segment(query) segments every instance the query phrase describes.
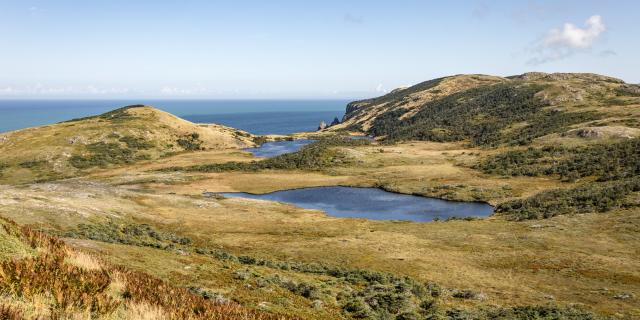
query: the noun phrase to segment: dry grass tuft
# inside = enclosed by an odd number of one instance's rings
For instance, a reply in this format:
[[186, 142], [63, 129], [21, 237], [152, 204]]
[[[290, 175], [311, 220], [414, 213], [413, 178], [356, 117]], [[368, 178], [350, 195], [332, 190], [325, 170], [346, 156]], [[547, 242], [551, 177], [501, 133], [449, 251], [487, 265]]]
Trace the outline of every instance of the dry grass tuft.
[[91, 271], [95, 271], [102, 270], [102, 265], [97, 258], [93, 257], [93, 256], [83, 252], [71, 250], [67, 250], [67, 256], [66, 263], [76, 266], [85, 270]]
[[151, 320], [161, 320], [170, 319], [169, 317], [161, 307], [155, 305], [151, 305], [146, 303], [131, 303], [126, 305], [126, 313], [125, 318], [128, 319]]

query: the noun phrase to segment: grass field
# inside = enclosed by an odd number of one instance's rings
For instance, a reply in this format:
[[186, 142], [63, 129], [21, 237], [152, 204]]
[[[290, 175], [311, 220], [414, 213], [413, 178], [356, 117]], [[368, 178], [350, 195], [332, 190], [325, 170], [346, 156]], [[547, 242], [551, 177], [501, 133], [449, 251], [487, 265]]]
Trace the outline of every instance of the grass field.
[[[366, 269], [408, 276], [423, 282], [432, 282], [451, 290], [470, 290], [480, 294], [480, 299], [462, 299], [446, 296], [438, 302], [444, 306], [468, 308], [483, 305], [574, 305], [603, 314], [631, 318], [640, 316], [635, 296], [640, 286], [640, 236], [640, 217], [636, 209], [618, 210], [606, 213], [563, 216], [540, 221], [514, 222], [495, 217], [482, 220], [423, 223], [331, 218], [318, 211], [300, 209], [289, 205], [256, 200], [203, 198], [202, 192], [242, 191], [258, 193], [290, 188], [327, 185], [376, 186], [395, 191], [464, 200], [482, 200], [494, 203], [552, 188], [568, 188], [567, 184], [553, 178], [488, 176], [469, 167], [471, 163], [493, 151], [465, 148], [462, 144], [416, 142], [390, 146], [367, 146], [345, 149], [358, 165], [315, 172], [293, 171], [227, 172], [220, 173], [170, 172], [156, 171], [164, 166], [186, 165], [208, 161], [246, 161], [252, 158], [241, 152], [201, 152], [196, 156], [185, 154], [150, 162], [143, 161], [121, 169], [99, 171], [86, 178], [26, 186], [7, 186], [0, 196], [1, 214], [22, 223], [37, 226], [61, 235], [77, 229], [79, 223], [102, 225], [111, 220], [150, 224], [156, 228], [191, 239], [193, 246], [211, 248], [237, 255]], [[111, 244], [81, 238], [68, 240], [72, 246], [97, 253], [119, 263], [165, 278], [178, 285], [214, 288], [221, 294], [253, 307], [318, 319], [333, 319], [340, 312], [335, 298], [324, 297], [322, 313], [312, 308], [313, 300], [278, 289], [266, 296], [263, 288], [239, 286], [234, 272], [244, 268], [204, 256], [123, 244]], [[322, 277], [284, 271], [284, 277], [317, 283]], [[267, 276], [272, 270], [252, 266], [250, 270]]]

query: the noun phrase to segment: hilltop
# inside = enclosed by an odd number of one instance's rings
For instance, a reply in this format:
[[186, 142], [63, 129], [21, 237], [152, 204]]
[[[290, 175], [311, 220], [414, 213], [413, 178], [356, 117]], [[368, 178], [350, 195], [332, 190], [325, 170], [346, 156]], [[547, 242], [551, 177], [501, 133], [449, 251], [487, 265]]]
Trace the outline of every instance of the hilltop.
[[482, 75], [458, 75], [431, 80], [406, 88], [398, 89], [380, 97], [352, 102], [348, 104], [342, 123], [328, 129], [332, 131], [348, 130], [359, 131], [384, 139], [397, 141], [408, 140], [422, 140], [443, 142], [458, 141], [467, 141], [476, 146], [525, 145], [543, 137], [555, 134], [569, 138], [578, 136], [596, 138], [634, 137], [640, 135], [640, 86], [626, 83], [618, 79], [594, 74], [578, 73], [558, 73], [548, 74], [538, 72], [508, 77]]
[[254, 145], [253, 136], [246, 132], [216, 124], [195, 124], [150, 106], [134, 105], [117, 109], [100, 115], [67, 121], [60, 123], [24, 129], [0, 134], [0, 152], [3, 156], [0, 162], [0, 183], [4, 181], [14, 183], [18, 182], [39, 181], [74, 176], [81, 172], [94, 169], [125, 165], [144, 160], [152, 160], [187, 151], [235, 149]]

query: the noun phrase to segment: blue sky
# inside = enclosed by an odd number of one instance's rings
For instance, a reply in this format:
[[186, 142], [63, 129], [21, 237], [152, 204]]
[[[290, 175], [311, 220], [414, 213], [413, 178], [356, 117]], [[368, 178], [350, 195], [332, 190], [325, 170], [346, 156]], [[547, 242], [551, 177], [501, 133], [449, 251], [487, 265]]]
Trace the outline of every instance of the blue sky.
[[442, 76], [463, 73], [510, 75], [531, 71], [560, 72], [592, 72], [614, 76], [633, 83], [640, 82], [640, 1], [344, 1], [150, 1], [140, 0], [14, 1], [0, 0], [0, 98], [49, 97], [84, 98], [119, 98], [142, 97], [167, 98], [352, 98], [378, 95], [394, 88]]

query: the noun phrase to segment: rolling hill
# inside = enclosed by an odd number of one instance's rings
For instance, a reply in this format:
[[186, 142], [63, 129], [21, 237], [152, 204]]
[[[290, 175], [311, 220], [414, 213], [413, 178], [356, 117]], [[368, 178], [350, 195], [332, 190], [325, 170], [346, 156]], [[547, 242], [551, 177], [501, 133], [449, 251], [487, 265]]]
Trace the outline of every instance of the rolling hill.
[[350, 130], [361, 131], [380, 138], [393, 141], [418, 140], [445, 142], [466, 140], [475, 146], [489, 147], [503, 145], [526, 145], [554, 134], [569, 138], [578, 136], [591, 139], [598, 138], [635, 137], [640, 134], [640, 86], [625, 83], [619, 79], [593, 74], [569, 73], [526, 73], [518, 76], [506, 77], [479, 75], [459, 75], [430, 80], [407, 88], [397, 89], [388, 94], [376, 98], [351, 102], [347, 107], [342, 123], [327, 129], [331, 131]]
[[129, 164], [142, 160], [152, 160], [187, 151], [235, 149], [254, 145], [253, 136], [243, 131], [214, 124], [195, 124], [149, 106], [133, 105], [111, 111], [104, 114], [55, 124], [24, 129], [0, 134], [0, 181], [15, 183], [19, 182], [40, 181], [74, 176], [83, 171]]

